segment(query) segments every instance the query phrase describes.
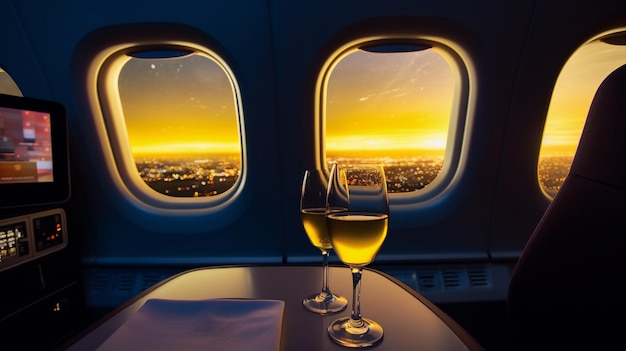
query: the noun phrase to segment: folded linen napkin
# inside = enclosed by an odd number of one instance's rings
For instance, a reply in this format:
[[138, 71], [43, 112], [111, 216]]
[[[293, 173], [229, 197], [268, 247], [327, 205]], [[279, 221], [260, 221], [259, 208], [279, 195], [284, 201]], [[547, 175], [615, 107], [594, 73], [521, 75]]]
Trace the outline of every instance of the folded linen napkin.
[[232, 299], [214, 299], [189, 301], [183, 300], [150, 299], [99, 347], [98, 351], [113, 350], [216, 350], [259, 351], [264, 350], [279, 351], [284, 308], [284, 301], [276, 300]]

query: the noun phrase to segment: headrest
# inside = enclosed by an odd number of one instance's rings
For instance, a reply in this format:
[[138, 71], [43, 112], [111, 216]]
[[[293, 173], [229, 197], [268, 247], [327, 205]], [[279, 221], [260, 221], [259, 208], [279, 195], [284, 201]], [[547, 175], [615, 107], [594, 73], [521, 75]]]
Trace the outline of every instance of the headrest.
[[570, 172], [583, 177], [623, 189], [626, 189], [626, 64], [613, 72], [603, 81], [593, 99]]

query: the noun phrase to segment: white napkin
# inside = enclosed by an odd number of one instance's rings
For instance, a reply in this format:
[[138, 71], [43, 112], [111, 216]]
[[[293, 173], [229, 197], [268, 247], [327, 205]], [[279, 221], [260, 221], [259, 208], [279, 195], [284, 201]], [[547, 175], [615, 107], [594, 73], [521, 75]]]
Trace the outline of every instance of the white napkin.
[[251, 350], [259, 351], [263, 350], [276, 351], [280, 349], [280, 343], [284, 306], [284, 301], [276, 300], [228, 299], [214, 299], [194, 301], [176, 300], [150, 299], [130, 318], [101, 345], [97, 350], [182, 350], [234, 350], [238, 351]]

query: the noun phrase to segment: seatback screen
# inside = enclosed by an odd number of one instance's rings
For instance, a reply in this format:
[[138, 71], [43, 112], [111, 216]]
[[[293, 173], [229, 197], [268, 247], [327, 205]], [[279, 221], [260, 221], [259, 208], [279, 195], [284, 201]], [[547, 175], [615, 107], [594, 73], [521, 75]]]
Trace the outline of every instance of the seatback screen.
[[52, 143], [51, 134], [50, 113], [44, 112], [0, 107], [0, 183], [23, 183], [54, 182]]
[[0, 208], [31, 206], [45, 204], [60, 203], [69, 199], [70, 194], [69, 171], [69, 153], [67, 131], [66, 110], [62, 104], [54, 101], [0, 94]]

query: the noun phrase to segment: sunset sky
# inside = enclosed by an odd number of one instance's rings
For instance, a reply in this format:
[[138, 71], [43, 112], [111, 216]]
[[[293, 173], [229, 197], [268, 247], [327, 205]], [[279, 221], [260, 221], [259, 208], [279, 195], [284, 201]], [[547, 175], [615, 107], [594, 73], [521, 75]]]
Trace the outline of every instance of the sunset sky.
[[[334, 70], [328, 85], [328, 93], [326, 146], [328, 151], [360, 149], [387, 150], [426, 149], [444, 152], [453, 92], [453, 83], [450, 68], [442, 57], [431, 50], [416, 52], [388, 54], [379, 53], [355, 52], [344, 59]], [[124, 67], [119, 83], [127, 129], [134, 154], [197, 152], [212, 150], [216, 152], [238, 151], [239, 143], [232, 90], [226, 75], [216, 64], [205, 58], [194, 56], [182, 59], [158, 60], [132, 60]]]
[[120, 75], [119, 87], [130, 142], [135, 155], [150, 154], [172, 154], [218, 152], [239, 152], [239, 140], [235, 106], [231, 83], [222, 68], [206, 57], [193, 55], [184, 58], [164, 59], [134, 59], [127, 63]]
[[[427, 150], [444, 153], [453, 95], [454, 84], [450, 68], [445, 60], [433, 50], [403, 53], [371, 53], [358, 51], [343, 58], [331, 73], [327, 88], [327, 108], [324, 115], [327, 121], [326, 152], [366, 150], [381, 150], [390, 154], [398, 150]], [[192, 55], [184, 58], [166, 59], [132, 59], [124, 68], [118, 81], [129, 139], [134, 155], [220, 152], [239, 152], [239, 139], [235, 105], [231, 84], [222, 68], [206, 57]], [[566, 64], [556, 84], [548, 113], [541, 154], [559, 152], [574, 153], [594, 93], [601, 82], [608, 74], [626, 61], [626, 47], [594, 42], [580, 48]], [[0, 92], [19, 95], [19, 91], [6, 72], [0, 68]]]
[[606, 44], [596, 41], [582, 47], [571, 57], [564, 67], [556, 83], [547, 117], [542, 146], [542, 154], [561, 153], [574, 155], [595, 91], [608, 74], [626, 62], [626, 47]]
[[450, 67], [443, 57], [432, 50], [398, 53], [372, 53], [357, 51], [343, 58], [335, 68], [328, 82], [326, 120], [326, 147], [328, 152], [343, 150], [382, 150], [386, 151], [401, 150], [437, 150], [442, 154], [445, 147], [453, 97], [454, 84]]

